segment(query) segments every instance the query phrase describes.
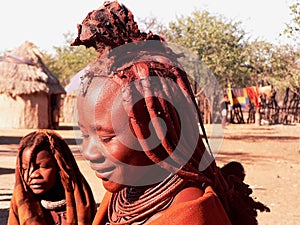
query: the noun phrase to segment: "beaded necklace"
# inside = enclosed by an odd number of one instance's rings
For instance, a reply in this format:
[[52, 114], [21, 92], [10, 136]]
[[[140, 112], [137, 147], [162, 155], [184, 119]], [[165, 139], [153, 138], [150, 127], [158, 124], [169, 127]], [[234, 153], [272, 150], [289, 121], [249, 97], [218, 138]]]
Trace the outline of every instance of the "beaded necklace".
[[182, 188], [187, 182], [175, 174], [175, 175], [172, 174], [160, 183], [156, 185], [152, 186], [142, 187], [127, 187], [123, 189], [119, 192], [113, 194], [109, 204], [108, 212], [109, 224], [114, 225], [137, 224], [144, 224], [152, 215], [169, 207], [172, 202], [174, 197]]
[[[61, 225], [63, 220], [66, 220], [66, 212], [67, 211], [63, 210], [66, 205], [66, 201], [64, 198], [63, 200], [55, 201], [41, 200], [41, 204], [45, 209], [49, 210], [54, 221], [54, 225]], [[64, 211], [61, 211], [62, 210]]]
[[66, 201], [64, 198], [63, 200], [57, 201], [53, 201], [41, 200], [41, 205], [46, 209], [50, 210], [59, 209], [65, 206], [66, 205]]

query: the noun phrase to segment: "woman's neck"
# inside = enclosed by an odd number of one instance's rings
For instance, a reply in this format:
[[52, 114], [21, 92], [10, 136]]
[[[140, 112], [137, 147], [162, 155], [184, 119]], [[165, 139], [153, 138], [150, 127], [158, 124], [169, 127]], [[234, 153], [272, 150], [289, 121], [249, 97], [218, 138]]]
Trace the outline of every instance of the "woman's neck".
[[160, 183], [151, 186], [135, 187], [128, 187], [124, 189], [117, 193], [114, 193], [110, 202], [108, 213], [110, 222], [116, 224], [121, 224], [125, 221], [131, 224], [137, 222], [143, 223], [155, 214], [169, 207], [177, 193], [185, 186], [186, 182], [182, 179], [176, 175], [171, 175], [164, 180]]

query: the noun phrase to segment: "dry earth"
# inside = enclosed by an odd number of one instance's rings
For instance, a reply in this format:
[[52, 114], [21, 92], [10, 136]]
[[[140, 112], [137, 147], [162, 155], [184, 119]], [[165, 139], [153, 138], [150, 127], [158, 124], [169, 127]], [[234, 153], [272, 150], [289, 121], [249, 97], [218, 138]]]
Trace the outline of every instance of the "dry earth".
[[[252, 186], [253, 190], [253, 197], [271, 207], [271, 213], [259, 213], [258, 220], [260, 225], [298, 225], [300, 218], [300, 174], [300, 125], [277, 125], [257, 127], [253, 125], [243, 124], [245, 125], [230, 124], [224, 132], [220, 132], [217, 125], [211, 126], [206, 126], [218, 165], [221, 166], [226, 163], [233, 160], [242, 162], [246, 171], [246, 182]], [[32, 130], [0, 130], [0, 219], [0, 225], [6, 225], [9, 203], [11, 196], [14, 183], [14, 173], [17, 145], [21, 137]], [[73, 131], [72, 127], [68, 126], [63, 126], [58, 132], [64, 137], [71, 148], [76, 158], [80, 168], [90, 184], [95, 196], [96, 202], [100, 202], [104, 192], [100, 182], [88, 166], [87, 162], [82, 159], [78, 146], [74, 138], [77, 131]]]

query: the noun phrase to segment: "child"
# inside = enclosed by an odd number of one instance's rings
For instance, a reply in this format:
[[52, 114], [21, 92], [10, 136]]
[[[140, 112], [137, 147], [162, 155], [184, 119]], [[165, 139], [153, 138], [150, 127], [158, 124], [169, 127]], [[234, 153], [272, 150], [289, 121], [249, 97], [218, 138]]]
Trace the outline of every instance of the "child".
[[92, 223], [96, 210], [96, 204], [92, 193], [90, 187], [80, 171], [73, 155], [67, 144], [60, 135], [51, 130], [38, 130], [28, 134], [21, 139], [18, 151], [16, 166], [16, 181], [11, 202], [8, 221], [8, 225], [13, 225], [38, 224], [42, 225], [65, 224], [76, 224], [87, 225]]
[[250, 204], [249, 193], [241, 194], [226, 177], [217, 166], [211, 153], [207, 150], [199, 132], [198, 124], [200, 124], [206, 137], [198, 108], [187, 75], [177, 61], [178, 55], [168, 48], [162, 37], [149, 33], [141, 33], [129, 9], [115, 1], [111, 2], [106, 1], [102, 7], [89, 13], [81, 25], [78, 25], [78, 36], [72, 44], [95, 48], [99, 55], [82, 81], [82, 88], [77, 100], [78, 122], [83, 136], [82, 151], [84, 157], [90, 161], [90, 166], [102, 181], [107, 192], [97, 212], [93, 225], [108, 224], [112, 225], [137, 224], [158, 225], [165, 224], [180, 225], [184, 224], [195, 225], [256, 225], [256, 207]]

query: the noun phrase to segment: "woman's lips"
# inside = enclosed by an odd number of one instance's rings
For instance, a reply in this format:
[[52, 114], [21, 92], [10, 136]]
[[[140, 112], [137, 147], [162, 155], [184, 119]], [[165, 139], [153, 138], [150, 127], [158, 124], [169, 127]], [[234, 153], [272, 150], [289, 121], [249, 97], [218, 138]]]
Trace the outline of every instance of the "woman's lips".
[[95, 172], [96, 176], [100, 179], [104, 180], [108, 180], [107, 174], [105, 177], [104, 175], [99, 173], [96, 171]]
[[30, 184], [30, 187], [33, 189], [40, 189], [44, 186], [43, 185], [42, 183], [34, 183]]
[[91, 168], [96, 172], [96, 176], [102, 179], [104, 178], [108, 179], [107, 178], [111, 176], [111, 175], [115, 169], [115, 166], [106, 167], [100, 166], [102, 167], [91, 164]]
[[95, 171], [97, 177], [103, 180], [108, 180], [110, 176], [111, 177], [113, 173], [113, 170], [109, 170], [111, 171], [102, 172], [98, 171]]

